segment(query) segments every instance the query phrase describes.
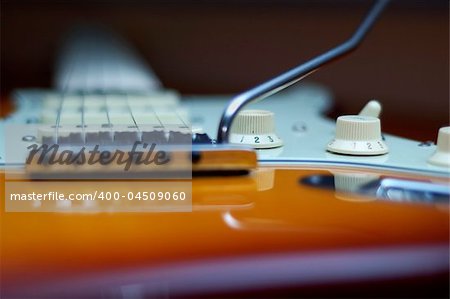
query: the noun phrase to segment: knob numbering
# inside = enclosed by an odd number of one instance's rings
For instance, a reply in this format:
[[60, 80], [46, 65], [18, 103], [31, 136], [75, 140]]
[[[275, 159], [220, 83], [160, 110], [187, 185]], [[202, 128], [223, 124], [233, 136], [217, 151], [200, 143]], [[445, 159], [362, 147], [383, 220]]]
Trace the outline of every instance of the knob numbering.
[[230, 143], [236, 144], [247, 145], [260, 149], [275, 148], [283, 145], [282, 141], [275, 132], [274, 113], [270, 111], [260, 110], [242, 110], [236, 117], [231, 128]]
[[381, 136], [381, 129], [380, 120], [376, 117], [360, 115], [347, 115], [338, 117], [336, 124], [336, 137], [327, 145], [327, 150], [334, 153], [344, 154], [348, 155], [365, 156], [386, 154], [388, 152], [388, 148]]

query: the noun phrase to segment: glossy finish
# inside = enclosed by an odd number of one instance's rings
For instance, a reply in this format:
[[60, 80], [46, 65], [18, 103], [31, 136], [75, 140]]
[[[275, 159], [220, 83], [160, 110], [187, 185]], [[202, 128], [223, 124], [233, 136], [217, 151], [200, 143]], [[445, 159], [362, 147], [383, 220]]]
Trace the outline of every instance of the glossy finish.
[[[285, 169], [263, 168], [249, 176], [227, 177], [202, 177], [193, 179], [193, 212], [137, 213], [5, 213], [2, 206], [2, 286], [7, 294], [36, 294], [48, 292], [70, 292], [77, 290], [84, 295], [106, 290], [135, 284], [172, 286], [169, 293], [174, 294], [186, 291], [187, 286], [180, 283], [182, 276], [189, 280], [189, 291], [198, 294], [227, 290], [237, 291], [249, 288], [260, 288], [268, 283], [306, 285], [349, 280], [391, 278], [448, 272], [449, 213], [447, 204], [441, 205], [375, 200], [362, 200], [342, 192], [320, 189], [298, 183], [301, 178], [317, 174], [328, 175], [330, 171], [296, 168]], [[230, 283], [238, 273], [246, 273], [247, 283]], [[262, 271], [266, 266], [274, 271]], [[101, 183], [97, 182], [95, 186], [101, 189]]]

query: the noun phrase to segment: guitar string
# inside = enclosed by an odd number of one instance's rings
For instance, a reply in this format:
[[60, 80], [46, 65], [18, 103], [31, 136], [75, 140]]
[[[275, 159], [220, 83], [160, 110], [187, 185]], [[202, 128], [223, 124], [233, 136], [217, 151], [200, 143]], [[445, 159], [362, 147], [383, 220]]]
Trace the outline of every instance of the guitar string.
[[110, 140], [114, 141], [113, 140], [114, 137], [112, 129], [113, 125], [112, 125], [109, 112], [108, 99], [108, 95], [106, 91], [108, 89], [106, 88], [107, 84], [106, 75], [107, 71], [104, 70], [107, 69], [106, 64], [106, 60], [103, 55], [102, 60], [102, 83], [103, 87], [101, 93], [103, 94], [104, 106], [104, 111], [106, 114], [108, 131], [109, 133]]
[[[56, 120], [55, 131], [55, 140], [58, 144], [60, 136], [59, 130], [65, 102], [70, 89], [76, 88], [75, 83], [77, 83], [75, 79], [79, 72], [80, 66], [87, 65], [87, 75], [83, 79], [85, 87], [79, 94], [81, 98], [81, 123], [82, 137], [84, 144], [86, 141], [86, 121], [85, 117], [86, 107], [86, 88], [89, 88], [89, 82], [92, 76], [92, 57], [89, 55], [93, 53], [92, 40], [84, 38], [81, 43], [75, 45], [75, 50], [71, 49], [62, 56], [70, 56], [70, 54], [74, 55], [69, 64], [66, 63], [64, 67], [65, 69], [63, 77], [65, 81], [63, 85], [62, 92], [60, 92], [60, 102]], [[110, 134], [113, 135], [112, 129], [113, 123], [111, 122], [110, 109], [108, 102], [108, 96], [106, 90], [105, 64], [106, 65], [111, 62], [111, 58], [119, 55], [112, 50], [113, 57], [102, 56], [102, 75], [100, 76], [103, 81], [103, 88], [100, 88], [100, 93], [104, 95], [104, 99], [106, 116], [110, 130]], [[123, 94], [126, 101], [128, 111], [141, 139], [142, 137], [142, 133], [130, 106], [129, 94], [125, 92]], [[123, 74], [122, 65], [119, 63], [115, 63], [117, 82], [123, 83]], [[166, 132], [166, 127], [160, 118], [156, 110], [152, 107], [150, 107], [161, 128]], [[175, 110], [175, 114], [184, 127], [188, 127], [186, 123], [180, 115]]]
[[[76, 61], [79, 55], [78, 49], [75, 49], [75, 58], [70, 61], [67, 67], [67, 62], [63, 62], [62, 68], [66, 69], [63, 75], [63, 85], [62, 90], [59, 94], [59, 106], [55, 126], [55, 143], [58, 144], [59, 142], [59, 130], [61, 119], [61, 115], [64, 104], [69, 87], [70, 82], [74, 73], [75, 73], [75, 69], [77, 65]], [[67, 49], [62, 55], [62, 60], [66, 61], [64, 57], [71, 55], [74, 50], [72, 49]]]
[[[134, 124], [138, 132], [139, 136], [139, 140], [142, 141], [142, 131], [137, 121], [132, 109], [130, 105], [130, 97], [129, 93], [125, 92], [124, 91], [124, 96], [126, 100], [127, 107], [128, 113], [129, 113]], [[118, 79], [117, 81], [120, 82], [120, 89], [124, 90], [126, 89], [122, 86], [126, 79], [124, 76], [124, 67], [123, 63], [115, 63], [114, 65], [116, 69], [116, 72]], [[159, 124], [158, 128], [159, 127], [163, 129], [163, 131], [166, 131], [166, 128], [164, 124], [161, 120], [156, 111], [151, 105], [150, 108], [152, 112]], [[117, 51], [113, 51], [113, 56], [116, 58], [119, 56], [118, 49], [114, 49]], [[123, 58], [130, 60], [130, 59], [126, 54]], [[114, 61], [121, 61], [123, 60], [115, 59]]]
[[80, 91], [81, 103], [81, 124], [82, 140], [83, 144], [86, 144], [86, 140], [85, 119], [85, 110], [86, 92], [87, 88], [88, 90], [90, 77], [92, 58], [92, 50], [95, 46], [95, 44], [93, 48], [93, 41], [92, 38], [86, 46], [86, 47], [87, 54], [85, 59], [86, 61], [86, 75], [84, 79], [85, 88], [84, 89]]

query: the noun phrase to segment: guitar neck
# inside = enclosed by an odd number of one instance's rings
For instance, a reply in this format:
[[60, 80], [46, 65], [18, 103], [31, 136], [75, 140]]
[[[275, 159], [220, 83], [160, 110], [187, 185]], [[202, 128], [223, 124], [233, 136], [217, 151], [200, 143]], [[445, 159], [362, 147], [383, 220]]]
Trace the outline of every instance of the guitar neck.
[[129, 45], [126, 41], [106, 30], [101, 28], [91, 27], [78, 27], [69, 34], [67, 39], [62, 48], [56, 67], [56, 74], [54, 78], [54, 88], [62, 92], [146, 92], [158, 89], [161, 85], [160, 81], [139, 55]]

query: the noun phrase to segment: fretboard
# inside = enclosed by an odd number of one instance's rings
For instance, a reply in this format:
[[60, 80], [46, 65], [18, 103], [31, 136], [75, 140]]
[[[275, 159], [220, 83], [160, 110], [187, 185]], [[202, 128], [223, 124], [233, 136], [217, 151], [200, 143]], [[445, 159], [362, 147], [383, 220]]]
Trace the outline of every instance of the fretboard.
[[111, 32], [98, 27], [79, 27], [69, 34], [61, 50], [59, 58], [57, 62], [56, 73], [54, 79], [54, 87], [61, 92], [148, 92], [157, 89], [161, 86], [160, 82], [154, 73], [137, 53], [128, 45], [126, 41], [115, 35]]

